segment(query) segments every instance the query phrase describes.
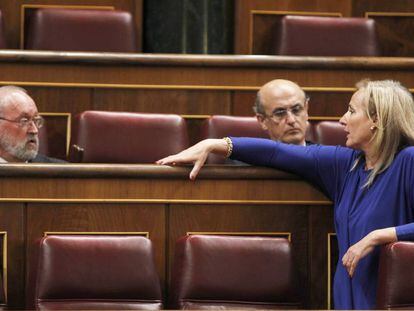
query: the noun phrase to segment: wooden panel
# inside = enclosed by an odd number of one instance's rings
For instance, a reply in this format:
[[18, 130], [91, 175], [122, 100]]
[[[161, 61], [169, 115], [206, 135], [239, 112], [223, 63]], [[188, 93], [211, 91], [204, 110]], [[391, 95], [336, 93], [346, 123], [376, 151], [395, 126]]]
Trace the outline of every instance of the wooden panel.
[[[309, 226], [314, 229], [311, 230], [309, 238], [310, 243], [309, 248], [310, 252], [309, 256], [310, 260], [310, 268], [312, 272], [310, 279], [310, 305], [315, 306], [320, 309], [328, 309], [328, 289], [327, 285], [328, 273], [328, 261], [327, 252], [328, 254], [327, 240], [328, 234], [334, 232], [332, 219], [333, 219], [333, 206], [313, 206], [309, 211]], [[333, 277], [333, 270], [331, 270], [331, 274]]]
[[26, 87], [29, 93], [35, 101], [40, 112], [48, 112], [46, 113], [59, 112], [70, 113], [75, 115], [85, 110], [93, 109], [92, 100], [92, 89], [82, 88], [68, 88], [56, 87], [52, 86], [46, 87], [36, 87], [32, 86]]
[[39, 133], [40, 145], [39, 149], [39, 153], [62, 159], [66, 159], [67, 155], [68, 145], [70, 136], [68, 136], [70, 129], [71, 115], [66, 113], [41, 113], [45, 120], [45, 124]]
[[8, 304], [10, 307], [21, 308], [25, 295], [25, 255], [25, 242], [24, 203], [6, 203], [2, 202], [0, 205], [0, 231], [3, 231], [7, 232], [7, 239], [8, 241], [6, 250], [7, 252], [7, 292]]
[[352, 15], [358, 17], [364, 17], [366, 12], [414, 12], [414, 5], [413, 1], [409, 0], [395, 0], [391, 1], [387, 0], [352, 0]]
[[310, 96], [309, 109], [309, 115], [312, 117], [322, 118], [337, 117], [341, 116], [347, 111], [349, 102], [353, 93], [352, 91], [347, 92], [339, 91], [328, 91], [306, 91], [307, 95]]
[[[85, 110], [127, 111], [137, 112], [174, 113], [185, 115], [192, 120], [189, 125], [190, 142], [198, 141], [201, 120], [207, 116], [214, 114], [253, 116], [252, 108], [257, 90], [264, 84], [276, 78], [288, 79], [297, 82], [311, 96], [310, 117], [323, 118], [339, 117], [345, 112], [356, 82], [364, 78], [379, 79], [398, 79], [409, 88], [414, 89], [414, 80], [411, 71], [413, 64], [413, 58], [314, 58], [262, 56], [211, 56], [147, 55], [135, 54], [118, 56], [94, 53], [18, 52], [0, 52], [0, 60], [2, 67], [0, 74], [0, 85], [15, 84], [26, 87], [36, 102], [41, 113], [67, 113], [72, 117]], [[61, 119], [56, 118], [47, 123], [50, 133], [51, 156], [64, 158], [67, 124]]]
[[400, 56], [405, 57], [414, 55], [414, 44], [412, 34], [414, 30], [414, 3], [409, 0], [397, 0], [393, 1], [375, 0], [363, 0], [357, 1], [353, 0], [353, 16], [374, 18], [377, 23], [377, 29], [382, 50], [384, 56]]
[[[153, 205], [131, 204], [43, 204], [29, 204], [27, 214], [27, 251], [26, 262], [30, 265], [36, 262], [38, 241], [42, 238], [45, 232], [49, 231], [82, 232], [149, 232], [149, 237], [153, 243], [156, 266], [159, 274], [163, 283], [165, 279], [165, 240], [166, 230], [165, 207], [159, 204]], [[27, 277], [28, 289], [34, 289], [35, 276], [34, 269], [29, 269]], [[28, 290], [27, 295], [27, 301], [33, 301], [34, 291]]]
[[410, 57], [414, 56], [414, 42], [412, 34], [414, 33], [414, 12], [410, 13], [391, 13], [393, 12], [385, 13], [376, 12], [374, 13], [366, 12], [366, 16], [372, 18], [376, 21], [378, 34], [382, 55], [387, 56], [393, 56]]
[[[308, 224], [307, 220], [308, 210], [307, 206], [280, 206], [276, 205], [268, 206], [232, 206], [184, 205], [172, 205], [170, 209], [170, 234], [169, 238], [170, 260], [173, 258], [175, 241], [180, 237], [185, 235], [189, 232], [217, 232], [232, 233], [230, 232], [265, 233], [290, 232], [292, 246], [295, 262], [295, 266], [302, 294], [307, 292], [309, 273], [307, 260], [308, 254]], [[307, 305], [308, 298], [305, 293], [301, 300]]]
[[[148, 232], [154, 244], [155, 260], [165, 288], [168, 272], [172, 261], [174, 240], [188, 232], [244, 232], [291, 233], [291, 239], [295, 255], [303, 299], [308, 307], [320, 308], [319, 300], [309, 298], [323, 295], [321, 286], [315, 286], [316, 290], [311, 296], [310, 287], [318, 275], [325, 275], [326, 263], [316, 252], [321, 249], [319, 243], [322, 234], [330, 229], [331, 214], [327, 212], [330, 202], [317, 189], [293, 175], [266, 168], [244, 167], [233, 168], [214, 166], [204, 168], [196, 182], [188, 181], [189, 168], [150, 165], [45, 165], [9, 164], [0, 171], [0, 229], [9, 232], [9, 290], [12, 306], [18, 309], [30, 308], [33, 304], [34, 276], [37, 254], [36, 243], [46, 232]], [[310, 254], [315, 254], [317, 264], [311, 264]], [[316, 208], [314, 215], [308, 214]], [[24, 299], [25, 283], [27, 291]]]
[[203, 115], [210, 114], [230, 114], [230, 95], [228, 91], [210, 90], [179, 90], [147, 89], [122, 89], [118, 90], [96, 89], [94, 92], [93, 105], [93, 109], [98, 110], [121, 111], [164, 113], [187, 114], [195, 115], [199, 114]]

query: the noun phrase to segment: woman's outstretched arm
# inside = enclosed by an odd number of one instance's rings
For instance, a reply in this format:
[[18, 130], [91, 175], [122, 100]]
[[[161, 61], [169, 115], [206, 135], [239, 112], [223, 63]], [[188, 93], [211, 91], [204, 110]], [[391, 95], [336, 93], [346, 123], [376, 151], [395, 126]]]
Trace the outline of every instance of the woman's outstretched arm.
[[223, 139], [207, 139], [200, 142], [189, 148], [184, 150], [177, 154], [166, 157], [155, 162], [161, 165], [172, 165], [188, 163], [193, 163], [194, 167], [190, 173], [190, 179], [193, 180], [195, 179], [210, 153], [220, 154], [224, 156], [228, 155], [231, 142], [227, 140]]

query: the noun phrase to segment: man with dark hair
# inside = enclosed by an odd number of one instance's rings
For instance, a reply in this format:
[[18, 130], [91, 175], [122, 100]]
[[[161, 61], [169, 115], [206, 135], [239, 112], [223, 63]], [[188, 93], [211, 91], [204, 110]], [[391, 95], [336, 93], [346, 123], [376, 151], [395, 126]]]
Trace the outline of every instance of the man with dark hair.
[[61, 163], [65, 161], [48, 157], [38, 154], [39, 144], [38, 129], [42, 127], [44, 123], [44, 119], [39, 114], [35, 103], [25, 90], [19, 87], [13, 86], [4, 86], [0, 88], [0, 163], [27, 162]]
[[267, 83], [258, 91], [254, 108], [257, 118], [262, 127], [269, 135], [272, 140], [299, 145], [306, 145], [305, 137], [308, 124], [308, 99], [304, 91], [295, 83], [289, 80], [277, 79]]

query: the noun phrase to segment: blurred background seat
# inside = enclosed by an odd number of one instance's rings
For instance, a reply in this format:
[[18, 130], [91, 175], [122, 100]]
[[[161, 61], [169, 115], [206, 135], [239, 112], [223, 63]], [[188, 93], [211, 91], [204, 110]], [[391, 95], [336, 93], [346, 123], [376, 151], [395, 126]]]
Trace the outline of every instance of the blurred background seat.
[[109, 236], [89, 235], [67, 235], [55, 236], [51, 235], [43, 238], [40, 245], [39, 260], [37, 275], [35, 305], [38, 310], [120, 310], [133, 309], [156, 310], [163, 308], [162, 297], [159, 278], [156, 272], [153, 257], [151, 241], [143, 236], [123, 235]]
[[[228, 136], [269, 138], [268, 134], [263, 130], [255, 117], [242, 117], [236, 116], [214, 115], [204, 121], [201, 127], [201, 135], [200, 140], [210, 138], [220, 138]], [[207, 164], [222, 164], [225, 162], [225, 158], [217, 155], [211, 154], [207, 160]]]
[[110, 10], [50, 9], [38, 9], [33, 12], [28, 22], [27, 33], [25, 44], [25, 49], [40, 50], [76, 51], [115, 52], [137, 52], [134, 24], [132, 16], [129, 12]]
[[186, 123], [181, 116], [169, 114], [132, 113], [120, 112], [86, 111], [75, 117], [72, 129], [72, 138], [70, 154], [70, 161], [75, 162], [104, 163], [153, 163], [157, 160], [166, 156], [177, 153], [182, 150], [188, 147], [188, 139]]
[[375, 22], [373, 19], [357, 18], [346, 18], [286, 15], [281, 19], [278, 32], [275, 39], [275, 55], [321, 56], [380, 56], [379, 45], [377, 38]]
[[326, 145], [334, 145], [346, 146], [347, 134], [344, 129], [344, 126], [337, 121], [319, 121], [321, 122], [316, 122], [312, 125], [314, 134], [314, 142], [319, 144]]
[[281, 238], [234, 236], [190, 235], [179, 239], [176, 244], [170, 291], [170, 307], [174, 309], [297, 309], [301, 306], [300, 300], [295, 294], [292, 257], [289, 240]]
[[413, 264], [414, 260], [414, 242], [395, 242], [381, 247], [380, 263], [378, 273], [377, 302], [377, 309], [386, 309], [391, 310], [410, 309], [414, 309], [414, 297], [413, 293], [414, 283], [414, 268]]

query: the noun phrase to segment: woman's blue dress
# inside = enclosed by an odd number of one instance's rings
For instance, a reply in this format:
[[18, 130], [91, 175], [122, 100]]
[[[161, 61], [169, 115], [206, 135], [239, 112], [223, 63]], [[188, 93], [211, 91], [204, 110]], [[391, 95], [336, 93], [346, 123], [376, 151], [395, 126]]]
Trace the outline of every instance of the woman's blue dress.
[[319, 187], [334, 203], [334, 218], [339, 248], [339, 259], [334, 280], [334, 297], [335, 309], [375, 309], [376, 299], [377, 275], [379, 256], [379, 247], [360, 261], [351, 279], [340, 261], [348, 248], [360, 240], [373, 230], [390, 227], [396, 227], [398, 240], [414, 240], [414, 147], [408, 147], [401, 150], [397, 155], [389, 168], [377, 176], [370, 188], [363, 188], [370, 171], [364, 170], [365, 162], [363, 158], [355, 168], [351, 171], [354, 162], [361, 155], [360, 151], [337, 146], [331, 146], [311, 145], [306, 147], [293, 145], [289, 145], [264, 139], [242, 138], [231, 138], [233, 143], [233, 150], [231, 158], [251, 164], [279, 168], [300, 175]]

